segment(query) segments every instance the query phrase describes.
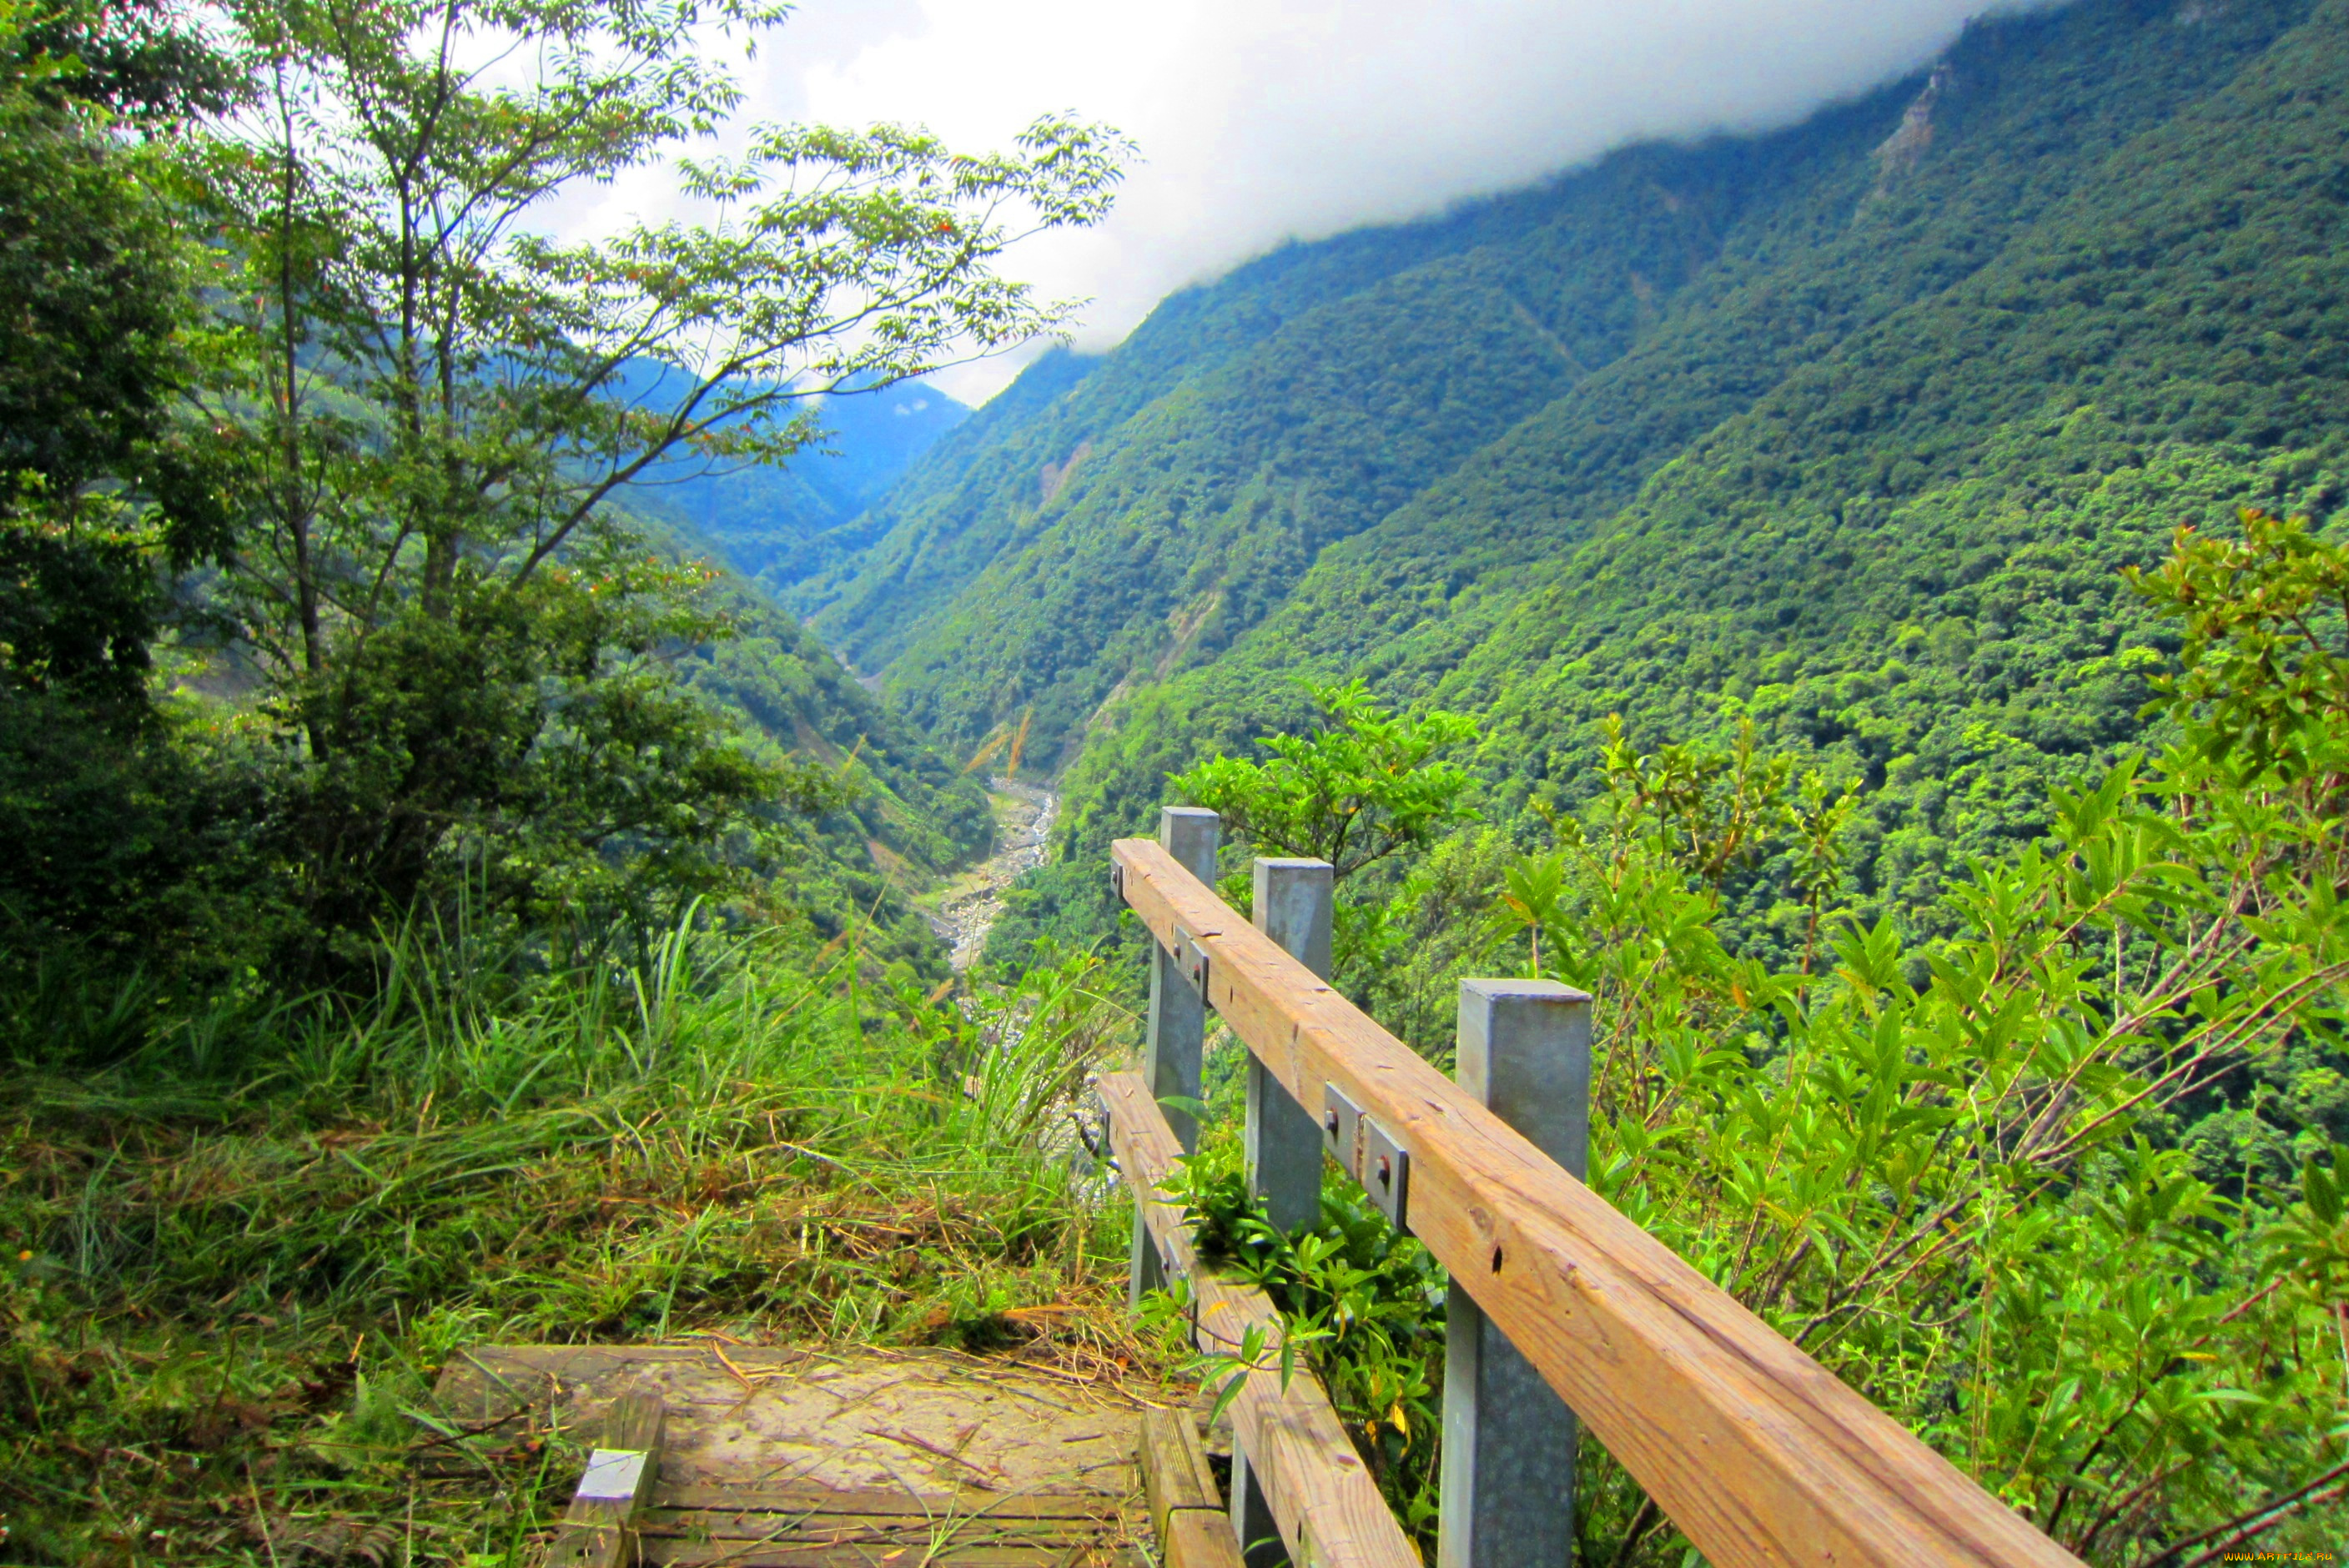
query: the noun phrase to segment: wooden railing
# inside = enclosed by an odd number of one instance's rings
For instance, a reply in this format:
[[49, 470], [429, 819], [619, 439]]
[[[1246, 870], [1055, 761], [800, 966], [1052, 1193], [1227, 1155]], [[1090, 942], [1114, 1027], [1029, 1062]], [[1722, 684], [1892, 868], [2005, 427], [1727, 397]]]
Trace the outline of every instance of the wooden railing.
[[[1258, 1187], [1295, 1210], [1301, 1129], [1317, 1191], [1325, 1150], [1450, 1271], [1455, 1302], [1538, 1376], [1510, 1406], [1541, 1405], [1543, 1383], [1571, 1416], [1493, 1406], [1506, 1380], [1461, 1387], [1459, 1326], [1447, 1377], [1442, 1557], [1446, 1567], [1563, 1568], [1571, 1559], [1570, 1498], [1454, 1478], [1482, 1450], [1541, 1468], [1540, 1447], [1563, 1445], [1569, 1486], [1577, 1416], [1715, 1568], [1918, 1564], [2076, 1565], [2075, 1560], [1603, 1200], [1469, 1089], [1445, 1078], [1328, 985], [1328, 868], [1319, 868], [1319, 897], [1280, 899], [1283, 869], [1310, 894], [1314, 862], [1257, 862], [1258, 930], [1211, 891], [1217, 824], [1208, 812], [1168, 810], [1159, 841], [1121, 840], [1112, 850], [1116, 890], [1156, 939], [1149, 1046], [1142, 1069], [1101, 1080], [1114, 1150], [1137, 1201], [1136, 1290], [1167, 1274], [1190, 1278], [1202, 1346], [1237, 1347], [1254, 1326], [1277, 1347], [1279, 1321], [1264, 1297], [1199, 1269], [1181, 1214], [1160, 1191], [1196, 1133], [1159, 1102], [1197, 1100], [1204, 1009], [1216, 1012], [1252, 1055], [1250, 1163]], [[1293, 1563], [1316, 1568], [1407, 1568], [1420, 1560], [1385, 1510], [1318, 1384], [1302, 1372], [1287, 1380], [1262, 1357], [1234, 1402], [1236, 1532], [1246, 1541], [1276, 1526]], [[1517, 1423], [1516, 1441], [1478, 1444], [1477, 1423]], [[1557, 1013], [1579, 1005], [1586, 1065], [1588, 1000], [1551, 986]]]

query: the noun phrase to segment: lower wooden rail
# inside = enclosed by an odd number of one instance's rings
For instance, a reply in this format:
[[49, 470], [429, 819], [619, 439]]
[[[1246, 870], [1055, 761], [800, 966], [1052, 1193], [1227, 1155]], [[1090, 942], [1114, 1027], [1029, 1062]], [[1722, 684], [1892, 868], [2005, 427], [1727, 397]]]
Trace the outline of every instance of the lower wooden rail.
[[1182, 1152], [1176, 1137], [1139, 1076], [1112, 1072], [1096, 1083], [1108, 1115], [1112, 1146], [1166, 1276], [1189, 1280], [1195, 1306], [1195, 1333], [1201, 1349], [1237, 1355], [1252, 1329], [1262, 1332], [1262, 1349], [1231, 1407], [1235, 1429], [1263, 1479], [1263, 1490], [1297, 1568], [1423, 1568], [1421, 1557], [1402, 1532], [1313, 1374], [1299, 1364], [1284, 1385], [1278, 1367], [1282, 1320], [1265, 1295], [1200, 1266], [1182, 1211], [1161, 1196]]
[[1152, 1522], [1165, 1568], [1244, 1568], [1238, 1544], [1216, 1480], [1188, 1411], [1152, 1410], [1143, 1414], [1140, 1428], [1140, 1460]]

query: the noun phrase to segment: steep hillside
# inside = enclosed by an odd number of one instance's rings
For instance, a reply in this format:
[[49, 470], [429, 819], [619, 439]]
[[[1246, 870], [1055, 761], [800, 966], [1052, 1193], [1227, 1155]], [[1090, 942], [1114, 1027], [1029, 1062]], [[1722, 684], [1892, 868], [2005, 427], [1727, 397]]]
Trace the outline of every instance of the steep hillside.
[[2160, 639], [2116, 576], [2184, 521], [2222, 521], [2240, 501], [2329, 513], [2340, 493], [2349, 364], [2347, 9], [2337, 0], [2251, 0], [2230, 5], [2087, 0], [2054, 13], [1979, 24], [1929, 73], [1771, 138], [1628, 151], [1549, 187], [1428, 223], [1291, 250], [1179, 299], [1070, 388], [945, 445], [874, 513], [894, 522], [817, 618], [945, 741], [961, 745], [1023, 708], [1074, 763], [1067, 831], [1088, 842], [1134, 820], [1171, 769], [1295, 713], [1294, 676], [1365, 673], [1391, 694], [1480, 712], [1494, 807], [1580, 797], [1597, 720], [1619, 709], [1649, 742], [1751, 716], [1869, 794], [1855, 840], [1855, 895], [1907, 905], [1965, 854], [2037, 828], [2047, 786], [2136, 733], [2143, 656]]
[[826, 397], [818, 407], [823, 437], [781, 466], [712, 467], [697, 458], [657, 467], [648, 479], [631, 489], [632, 506], [692, 529], [717, 546], [732, 567], [772, 590], [781, 590], [814, 573], [839, 552], [822, 540], [854, 521], [928, 450], [969, 417], [970, 410], [947, 395], [918, 380], [874, 391]]
[[[720, 579], [716, 590], [733, 624], [733, 636], [691, 651], [680, 663], [687, 683], [725, 711], [756, 752], [820, 765], [853, 787], [854, 799], [812, 821], [785, 819], [802, 848], [781, 869], [777, 892], [783, 902], [805, 912], [827, 938], [855, 923], [870, 952], [940, 967], [944, 957], [926, 923], [913, 909], [911, 897], [986, 851], [995, 833], [987, 797], [979, 783], [947, 762], [912, 727], [867, 690], [757, 583], [730, 573]], [[630, 521], [648, 538], [674, 555], [718, 562], [725, 553], [717, 542], [656, 509], [638, 507]]]
[[[942, 449], [874, 513], [889, 526], [869, 550], [795, 597], [821, 633], [947, 738], [964, 742], [1033, 704], [1040, 757], [1076, 733], [1110, 695], [1212, 659], [1286, 598], [1323, 548], [1384, 523], [1383, 560], [1441, 560], [1450, 587], [1557, 552], [1627, 502], [1641, 482], [1702, 435], [1868, 328], [1971, 277], [2096, 181], [2116, 150], [2211, 95], [2308, 13], [2306, 3], [2183, 7], [2106, 2], [1974, 28], [1937, 70], [1771, 138], [1630, 150], [1547, 188], [1469, 209], [1448, 219], [1288, 250], [1174, 300], [1072, 387]], [[1504, 466], [1524, 470], [1501, 506], [1451, 507], [1414, 526], [1406, 511], [1436, 487]]]
[[946, 872], [978, 857], [992, 841], [993, 824], [984, 789], [929, 748], [921, 737], [866, 691], [809, 634], [747, 583], [737, 596], [737, 635], [707, 650], [689, 676], [694, 686], [738, 715], [763, 746], [823, 765], [854, 785], [853, 801], [800, 829], [806, 851], [783, 869], [781, 890], [831, 935], [853, 923], [874, 934], [866, 945], [884, 954], [941, 963], [944, 955], [910, 901]]
[[[1113, 690], [1213, 656], [1277, 604], [1319, 550], [1386, 517], [1478, 449], [1638, 344], [1719, 249], [1718, 233], [1811, 154], [1775, 142], [1638, 151], [1565, 186], [1475, 207], [1449, 221], [1285, 250], [1214, 287], [1179, 294], [1102, 363], [1048, 362], [1030, 377], [1073, 384], [1047, 397], [1016, 387], [1016, 414], [972, 422], [874, 511], [875, 542], [792, 597], [823, 635], [861, 668], [885, 668], [892, 694], [944, 736], [968, 740], [1033, 704], [1038, 755], [1052, 756]], [[1837, 127], [1855, 148], [1868, 132], [1867, 117], [1847, 110]]]
[[1578, 407], [1556, 406], [1374, 531], [1324, 556], [1278, 615], [1223, 665], [1162, 699], [1191, 720], [1137, 715], [1091, 762], [1093, 797], [1146, 790], [1150, 760], [1121, 750], [1232, 736], [1238, 713], [1300, 666], [1352, 671], [1488, 716], [1484, 757], [1505, 798], [1576, 799], [1599, 717], [1619, 709], [1645, 740], [1700, 731], [1740, 714], [1821, 751], [1868, 791], [1856, 892], [1909, 907], [1966, 855], [2039, 829], [2047, 788], [2136, 733], [2145, 649], [2164, 641], [2117, 572], [2158, 555], [2179, 522], [2222, 526], [2243, 502], [2329, 515], [2349, 486], [2349, 10], [2328, 4], [2207, 93], [2114, 149], [1971, 275], [1857, 331], [1683, 448], [1578, 549], [1546, 545], [1576, 518], [1559, 480], [1588, 447]]

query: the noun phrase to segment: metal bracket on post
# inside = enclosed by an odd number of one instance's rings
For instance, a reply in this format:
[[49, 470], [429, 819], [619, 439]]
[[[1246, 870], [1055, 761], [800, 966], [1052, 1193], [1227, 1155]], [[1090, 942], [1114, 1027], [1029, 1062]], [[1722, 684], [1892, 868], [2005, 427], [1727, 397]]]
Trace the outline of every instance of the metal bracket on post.
[[1125, 902], [1125, 891], [1124, 887], [1125, 869], [1123, 863], [1112, 859], [1110, 869], [1113, 897], [1122, 904]]
[[1210, 963], [1209, 956], [1192, 935], [1178, 927], [1175, 943], [1172, 951], [1175, 968], [1203, 1002], [1206, 1001]]
[[1323, 1090], [1324, 1108], [1321, 1123], [1323, 1149], [1348, 1174], [1360, 1181], [1362, 1166], [1361, 1130], [1363, 1119], [1359, 1106], [1335, 1083], [1325, 1083]]
[[1361, 1118], [1361, 1164], [1359, 1179], [1375, 1204], [1398, 1231], [1408, 1231], [1408, 1198], [1410, 1159], [1408, 1151], [1375, 1118]]
[[[1574, 1512], [1578, 1418], [1454, 1278], [1448, 1294], [1437, 1563], [1440, 1568], [1572, 1568], [1575, 1553]], [[1587, 1164], [1591, 1023], [1589, 996], [1550, 980], [1463, 980], [1458, 1017], [1457, 1077], [1460, 1086], [1571, 1174], [1582, 1177]]]

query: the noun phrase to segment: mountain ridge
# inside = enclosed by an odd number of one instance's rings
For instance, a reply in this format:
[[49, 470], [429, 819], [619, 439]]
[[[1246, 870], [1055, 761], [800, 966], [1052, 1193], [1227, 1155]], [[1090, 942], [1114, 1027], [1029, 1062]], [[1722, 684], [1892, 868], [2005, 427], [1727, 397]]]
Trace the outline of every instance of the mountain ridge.
[[[1248, 269], [1185, 295], [1071, 384], [911, 472], [873, 515], [889, 521], [865, 561], [834, 572], [812, 621], [942, 745], [959, 748], [1032, 709], [1031, 755], [1069, 769], [1063, 845], [1087, 845], [1143, 820], [1169, 770], [1307, 717], [1295, 678], [1366, 676], [1389, 699], [1464, 707], [1486, 723], [1478, 763], [1500, 818], [1578, 799], [1600, 718], [1620, 710], [1643, 743], [1708, 731], [1748, 716], [1869, 795], [1855, 852], [1854, 896], [1909, 908], [1969, 854], [2038, 830], [2048, 789], [2137, 736], [2144, 661], [2167, 635], [2126, 596], [2117, 568], [2151, 558], [2178, 521], [2222, 522], [2238, 503], [2330, 513], [2339, 496], [2349, 335], [2338, 242], [2346, 207], [2341, 0], [2254, 0], [2225, 8], [2085, 0], [2059, 10], [1976, 23], [1935, 67], [1770, 136], [1624, 150], [1583, 171], [1444, 220], [1279, 255], [1268, 302]], [[1087, 440], [1092, 449], [1048, 501], [1038, 480]]]

